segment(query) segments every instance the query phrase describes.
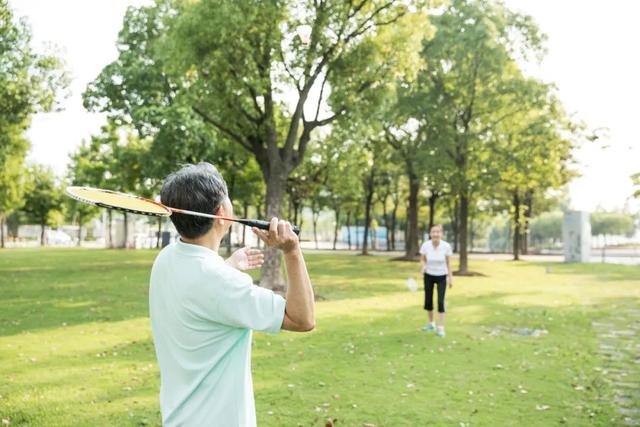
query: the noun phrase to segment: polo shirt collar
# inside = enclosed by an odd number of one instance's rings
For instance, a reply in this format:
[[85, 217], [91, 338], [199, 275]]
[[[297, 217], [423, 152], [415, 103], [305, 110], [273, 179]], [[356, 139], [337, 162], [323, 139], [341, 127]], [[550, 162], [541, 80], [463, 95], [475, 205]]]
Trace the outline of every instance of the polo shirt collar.
[[223, 258], [216, 252], [211, 249], [201, 245], [193, 244], [188, 243], [184, 242], [179, 238], [176, 243], [177, 248], [183, 253], [188, 255], [201, 256], [211, 257], [222, 262]]

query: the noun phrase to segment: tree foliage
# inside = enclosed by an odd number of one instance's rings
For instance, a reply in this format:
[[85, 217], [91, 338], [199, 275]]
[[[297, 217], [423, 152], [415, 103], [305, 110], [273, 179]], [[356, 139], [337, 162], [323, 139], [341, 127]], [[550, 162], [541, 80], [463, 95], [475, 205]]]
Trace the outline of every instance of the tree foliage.
[[66, 87], [67, 79], [60, 60], [56, 56], [36, 53], [30, 45], [31, 34], [24, 20], [16, 20], [6, 0], [0, 0], [0, 235], [0, 244], [4, 248], [4, 223], [6, 215], [19, 208], [23, 201], [24, 181], [24, 160], [30, 144], [24, 137], [24, 133], [28, 127], [33, 114], [43, 111], [49, 111], [54, 107], [61, 88]]

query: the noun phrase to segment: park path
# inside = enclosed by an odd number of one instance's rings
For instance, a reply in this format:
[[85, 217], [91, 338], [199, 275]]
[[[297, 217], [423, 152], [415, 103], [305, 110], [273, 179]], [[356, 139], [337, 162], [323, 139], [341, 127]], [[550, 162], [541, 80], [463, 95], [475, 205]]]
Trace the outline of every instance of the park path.
[[608, 382], [613, 391], [615, 405], [624, 425], [635, 426], [640, 426], [640, 308], [622, 306], [615, 316], [608, 317], [592, 323], [599, 339], [599, 352], [604, 361], [602, 373], [605, 381]]

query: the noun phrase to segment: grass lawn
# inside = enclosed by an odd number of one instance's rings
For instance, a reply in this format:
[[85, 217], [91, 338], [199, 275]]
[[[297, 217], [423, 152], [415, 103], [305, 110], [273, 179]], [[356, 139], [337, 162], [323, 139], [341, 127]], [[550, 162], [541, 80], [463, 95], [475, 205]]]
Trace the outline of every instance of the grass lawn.
[[[255, 334], [253, 364], [258, 422], [261, 426], [324, 426], [327, 419], [336, 419], [335, 426], [361, 426], [367, 422], [375, 426], [480, 425], [614, 425], [623, 422], [613, 405], [613, 389], [604, 379], [606, 373], [593, 323], [640, 304], [640, 268], [631, 266], [554, 264], [548, 273], [545, 264], [472, 261], [472, 267], [486, 277], [456, 277], [455, 287], [448, 294], [449, 316], [445, 340], [415, 329], [425, 324], [421, 293], [409, 293], [404, 283], [409, 274], [417, 278], [418, 264], [395, 262], [385, 257], [361, 257], [345, 255], [309, 255], [309, 267], [317, 293], [323, 298], [317, 305], [317, 329], [308, 335], [283, 332], [274, 336]], [[60, 250], [7, 250], [0, 252], [0, 417], [4, 426], [126, 426], [159, 425], [158, 393], [159, 377], [147, 314], [148, 273], [156, 251]], [[516, 332], [524, 328], [546, 330], [540, 337], [524, 336]]]

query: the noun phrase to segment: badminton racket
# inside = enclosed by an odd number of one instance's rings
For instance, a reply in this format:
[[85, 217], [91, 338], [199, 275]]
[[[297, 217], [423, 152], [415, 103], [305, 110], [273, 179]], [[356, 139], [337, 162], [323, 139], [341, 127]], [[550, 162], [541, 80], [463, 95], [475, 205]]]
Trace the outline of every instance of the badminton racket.
[[[270, 226], [270, 222], [261, 220], [240, 218], [233, 218], [205, 213], [170, 207], [159, 202], [138, 196], [104, 189], [79, 186], [71, 186], [66, 188], [66, 194], [77, 201], [96, 206], [109, 209], [114, 209], [125, 212], [142, 215], [161, 217], [167, 217], [175, 213], [202, 217], [214, 219], [222, 219], [242, 224], [245, 226], [254, 227], [264, 230], [269, 230]], [[299, 226], [292, 226], [294, 233], [299, 235], [300, 231]]]

